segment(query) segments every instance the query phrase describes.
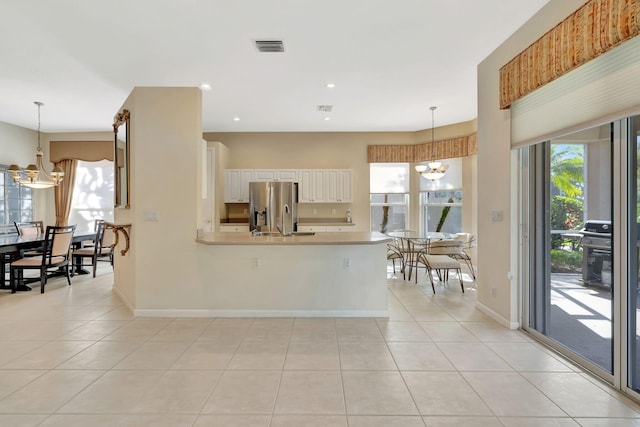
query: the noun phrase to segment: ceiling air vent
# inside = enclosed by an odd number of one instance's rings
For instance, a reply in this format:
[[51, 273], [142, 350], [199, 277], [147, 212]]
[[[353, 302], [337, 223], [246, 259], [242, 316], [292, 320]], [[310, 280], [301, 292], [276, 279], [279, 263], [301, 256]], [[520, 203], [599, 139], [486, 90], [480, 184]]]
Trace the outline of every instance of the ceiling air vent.
[[317, 108], [318, 111], [321, 112], [329, 113], [332, 112], [332, 105], [318, 105]]
[[258, 51], [264, 53], [280, 52], [284, 52], [284, 45], [282, 40], [256, 40], [255, 45]]

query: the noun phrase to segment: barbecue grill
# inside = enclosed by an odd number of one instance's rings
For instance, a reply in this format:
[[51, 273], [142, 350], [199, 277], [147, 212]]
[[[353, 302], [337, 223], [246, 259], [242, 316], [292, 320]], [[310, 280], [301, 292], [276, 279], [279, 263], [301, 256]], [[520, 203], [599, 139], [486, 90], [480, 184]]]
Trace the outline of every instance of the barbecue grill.
[[587, 220], [580, 232], [582, 236], [580, 241], [583, 249], [583, 261], [582, 270], [583, 282], [587, 285], [598, 285], [610, 288], [612, 283], [612, 263], [611, 252], [612, 228], [611, 221], [601, 220]]

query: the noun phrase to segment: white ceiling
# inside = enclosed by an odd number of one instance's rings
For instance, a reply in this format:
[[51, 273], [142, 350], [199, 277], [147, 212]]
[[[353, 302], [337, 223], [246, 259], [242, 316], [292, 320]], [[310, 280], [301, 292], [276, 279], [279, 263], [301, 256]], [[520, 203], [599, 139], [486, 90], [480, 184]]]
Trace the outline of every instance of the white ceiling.
[[[3, 1], [0, 26], [0, 121], [34, 129], [37, 125], [37, 108], [32, 101], [42, 101], [42, 132], [110, 131], [112, 118], [134, 86], [197, 86], [206, 81], [214, 88], [203, 93], [203, 131], [412, 131], [431, 128], [430, 106], [436, 105], [435, 126], [473, 120], [477, 115], [476, 69], [478, 64], [549, 0], [166, 0], [17, 0]], [[286, 53], [258, 53], [252, 42], [257, 39], [283, 39]], [[318, 104], [334, 105], [329, 115], [317, 111]], [[326, 87], [328, 81], [336, 84], [332, 90]]]

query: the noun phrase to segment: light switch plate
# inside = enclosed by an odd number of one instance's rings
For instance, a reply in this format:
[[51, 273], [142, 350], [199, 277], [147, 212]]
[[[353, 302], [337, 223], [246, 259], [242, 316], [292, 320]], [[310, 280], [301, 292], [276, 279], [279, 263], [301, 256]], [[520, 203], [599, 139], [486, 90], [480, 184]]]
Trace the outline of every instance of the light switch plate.
[[143, 216], [144, 214], [144, 221], [158, 222], [159, 220], [159, 211], [155, 210], [145, 210]]
[[503, 211], [501, 210], [497, 211], [492, 211], [492, 221], [495, 222], [502, 222], [503, 220]]

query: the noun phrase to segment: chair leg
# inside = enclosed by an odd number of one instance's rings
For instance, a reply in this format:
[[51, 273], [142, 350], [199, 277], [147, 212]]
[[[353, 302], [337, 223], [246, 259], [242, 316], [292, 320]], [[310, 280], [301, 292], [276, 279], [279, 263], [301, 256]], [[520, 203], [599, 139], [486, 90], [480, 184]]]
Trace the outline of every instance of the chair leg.
[[434, 294], [436, 293], [433, 279], [432, 274], [432, 270], [429, 268], [427, 268], [427, 274], [429, 278], [431, 286], [432, 286], [432, 290]]
[[10, 276], [9, 281], [10, 279], [11, 294], [16, 293], [16, 286], [15, 279], [16, 281], [15, 274], [15, 269], [14, 267], [10, 267]]
[[47, 272], [46, 268], [42, 268], [40, 274], [41, 289], [41, 293], [42, 295], [45, 291], [45, 287], [47, 276]]
[[66, 273], [66, 277], [68, 282], [68, 285], [71, 286], [70, 275], [69, 265], [68, 262], [65, 266]]
[[[94, 256], [93, 259], [93, 278], [97, 277], [96, 276], [97, 262], [98, 260], [97, 256]], [[394, 267], [394, 274], [395, 272], [395, 265]]]
[[71, 272], [71, 276], [74, 276], [75, 269], [77, 261], [77, 257], [76, 255], [72, 255], [71, 258], [72, 265]]
[[471, 273], [472, 277], [475, 282], [476, 278], [476, 277], [474, 269], [472, 264], [470, 260], [465, 260], [466, 263]]

